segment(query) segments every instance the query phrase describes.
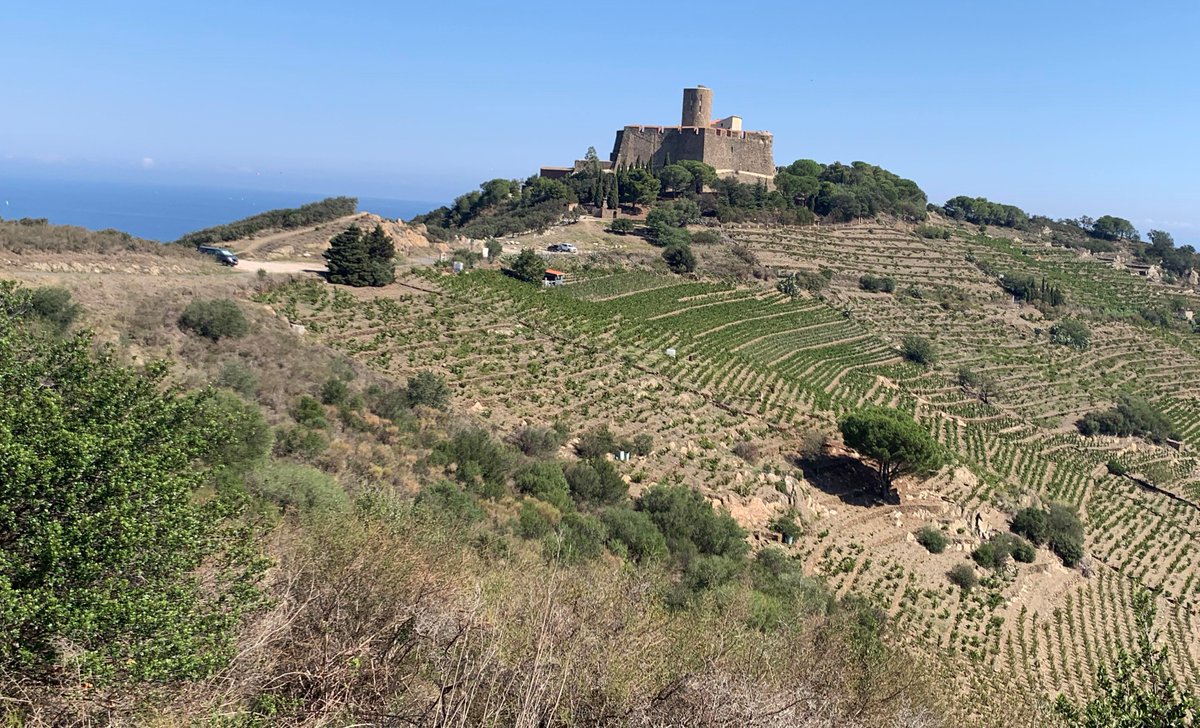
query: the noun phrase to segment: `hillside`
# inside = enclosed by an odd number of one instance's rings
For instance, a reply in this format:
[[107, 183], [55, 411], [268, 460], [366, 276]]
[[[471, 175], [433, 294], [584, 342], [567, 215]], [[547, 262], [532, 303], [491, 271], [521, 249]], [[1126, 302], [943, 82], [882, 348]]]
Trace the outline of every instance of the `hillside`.
[[[83, 309], [80, 321], [129, 363], [172, 357], [174, 381], [190, 389], [216, 384], [261, 411], [274, 434], [273, 451], [237, 477], [266, 520], [258, 544], [274, 565], [261, 586], [273, 598], [239, 625], [229, 666], [186, 682], [188, 700], [161, 700], [115, 683], [96, 700], [75, 688], [21, 686], [23, 699], [94, 719], [148, 712], [169, 725], [218, 714], [299, 725], [393, 719], [431, 726], [430, 706], [443, 705], [463, 722], [666, 725], [1055, 725], [1048, 705], [1059, 694], [1079, 703], [1097, 695], [1096, 671], [1138, 643], [1138, 599], [1151, 594], [1169, 673], [1191, 692], [1200, 687], [1200, 457], [1200, 406], [1186, 376], [1200, 365], [1196, 335], [1173, 317], [1155, 326], [1143, 312], [1195, 309], [1200, 298], [1185, 288], [1153, 283], [1034, 231], [992, 236], [936, 213], [922, 225], [880, 218], [841, 224], [692, 226], [718, 242], [695, 242], [698, 270], [688, 277], [668, 273], [657, 249], [638, 236], [608, 234], [592, 219], [508, 239], [507, 252], [573, 240], [582, 253], [552, 256], [571, 282], [555, 290], [521, 283], [486, 265], [455, 276], [444, 268], [402, 267], [398, 283], [378, 289], [345, 289], [318, 280], [241, 276], [189, 264], [155, 271], [78, 267], [91, 253], [69, 249], [4, 256], [3, 276], [33, 287], [67, 287]], [[879, 494], [866, 463], [838, 434], [838, 419], [873, 405], [907, 413], [946, 450], [947, 461], [931, 475], [903, 477], [894, 498]], [[1085, 531], [1083, 559], [1069, 566], [1047, 547], [995, 569], [973, 563], [971, 553], [1008, 527], [1018, 508], [1055, 502], [1079, 511]], [[1180, 443], [1081, 434], [1073, 423], [1133, 394], [1166, 416]], [[377, 220], [364, 214], [321, 223], [329, 229], [267, 233], [230, 246], [262, 260], [317, 256], [331, 232]], [[191, 299], [232, 299], [248, 320], [248, 335], [209, 341], [180, 329], [180, 315]], [[679, 485], [704, 495], [681, 521], [719, 527], [709, 514], [729, 514], [745, 538], [682, 537], [668, 519], [645, 526], [659, 499]], [[1059, 293], [1062, 303], [1018, 302], [1001, 284], [1025, 277]], [[1081, 320], [1091, 334], [1085, 348], [1054, 344], [1056, 324]], [[928, 367], [905, 359], [905, 336], [923, 336], [937, 353]], [[417, 401], [398, 395], [430, 375], [446, 383], [445, 395]], [[968, 563], [981, 581], [969, 591], [951, 583], [946, 573]], [[916, 539], [927, 526], [941, 533], [947, 548], [934, 554]], [[869, 291], [868, 278], [892, 280], [892, 292]]]
[[311, 258], [319, 258], [328, 246], [329, 239], [351, 225], [357, 225], [366, 231], [380, 224], [395, 242], [397, 251], [402, 257], [421, 258], [433, 258], [449, 250], [449, 246], [431, 242], [424, 235], [421, 226], [408, 225], [400, 221], [388, 220], [369, 212], [360, 212], [320, 223], [313, 226], [294, 230], [266, 229], [251, 236], [227, 241], [224, 245], [237, 252], [240, 256], [255, 260], [301, 260]]

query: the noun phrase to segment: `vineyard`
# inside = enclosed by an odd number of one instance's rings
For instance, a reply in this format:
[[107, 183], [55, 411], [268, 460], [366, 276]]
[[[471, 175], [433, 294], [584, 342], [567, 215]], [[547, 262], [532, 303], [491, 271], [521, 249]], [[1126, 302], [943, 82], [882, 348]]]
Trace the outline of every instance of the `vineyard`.
[[[965, 233], [930, 241], [896, 227], [860, 224], [823, 229], [741, 228], [727, 231], [768, 266], [788, 270], [832, 269], [832, 287], [820, 297], [786, 297], [769, 284], [685, 279], [636, 270], [588, 270], [562, 289], [539, 289], [488, 270], [453, 276], [426, 270], [382, 291], [347, 291], [308, 281], [263, 293], [261, 300], [329, 345], [398, 378], [426, 368], [445, 374], [460, 406], [502, 434], [520, 426], [564, 421], [574, 432], [605, 423], [622, 436], [650, 433], [654, 452], [621, 465], [634, 491], [653, 482], [679, 482], [699, 488], [734, 514], [760, 543], [777, 538], [766, 524], [791, 507], [805, 530], [793, 553], [839, 592], [864, 594], [889, 613], [899, 638], [980, 667], [968, 679], [1003, 682], [1010, 677], [1033, 691], [1086, 696], [1097, 668], [1133, 639], [1132, 595], [1143, 587], [1156, 591], [1160, 634], [1172, 648], [1172, 667], [1184, 685], [1200, 687], [1200, 557], [1196, 548], [1200, 530], [1200, 391], [1186, 377], [1200, 365], [1200, 350], [1188, 334], [1130, 323], [1124, 313], [1164, 302], [1163, 289], [1069, 250]], [[833, 434], [839, 416], [870, 404], [910, 411], [955, 458], [929, 481], [902, 481], [900, 504], [878, 502], [864, 489], [862, 468], [835, 446], [824, 459], [800, 457], [811, 432]], [[985, 531], [1006, 531], [1008, 515], [1023, 504], [1054, 500], [1077, 507], [1086, 527], [1087, 570], [1067, 568], [1047, 550], [1013, 570], [986, 573], [976, 589], [963, 593], [945, 579], [949, 567], [965, 562]], [[1081, 414], [1111, 405], [1121, 392], [1136, 392], [1166, 414], [1184, 442], [1180, 450], [1125, 438], [1082, 437], [1073, 425]], [[1050, 343], [1050, 322], [1035, 308], [1015, 303], [985, 268], [1049, 280], [1090, 317], [1091, 345], [1083, 351]], [[942, 354], [938, 366], [927, 369], [903, 360], [897, 346], [905, 333], [928, 337]], [[995, 379], [997, 394], [984, 402], [961, 387], [954, 373], [964, 366]], [[930, 554], [911, 535], [926, 524], [941, 528], [951, 543], [944, 553]], [[896, 294], [861, 291], [856, 281], [865, 274], [894, 277]], [[745, 460], [734, 452], [742, 442], [753, 442], [760, 457]], [[1137, 478], [1110, 475], [1110, 461]]]

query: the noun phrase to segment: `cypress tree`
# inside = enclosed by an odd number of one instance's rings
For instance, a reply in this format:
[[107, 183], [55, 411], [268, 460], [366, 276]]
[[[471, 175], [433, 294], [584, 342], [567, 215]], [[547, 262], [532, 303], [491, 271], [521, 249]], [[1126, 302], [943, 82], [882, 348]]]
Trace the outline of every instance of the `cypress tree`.
[[369, 285], [382, 286], [395, 281], [395, 270], [394, 266], [395, 248], [392, 238], [385, 233], [381, 225], [377, 224], [373, 231], [365, 238], [365, 242], [370, 263], [372, 281]]
[[372, 261], [366, 242], [358, 225], [352, 225], [345, 230], [332, 238], [330, 242], [330, 247], [323, 255], [327, 262], [328, 272], [328, 279], [331, 283], [355, 286], [373, 285]]

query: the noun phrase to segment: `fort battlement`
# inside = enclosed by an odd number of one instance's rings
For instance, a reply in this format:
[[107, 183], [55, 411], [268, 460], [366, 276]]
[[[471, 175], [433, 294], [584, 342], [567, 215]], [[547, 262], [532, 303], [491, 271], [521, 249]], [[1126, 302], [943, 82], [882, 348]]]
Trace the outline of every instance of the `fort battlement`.
[[773, 160], [773, 134], [765, 131], [742, 131], [740, 117], [733, 116], [717, 121], [711, 120], [712, 90], [702, 87], [684, 90], [681, 124], [677, 126], [628, 125], [618, 131], [610, 158], [614, 167], [649, 166], [653, 171], [674, 162], [685, 160], [701, 161], [713, 167], [721, 177], [734, 178], [744, 182], [762, 181], [772, 185], [776, 169]]

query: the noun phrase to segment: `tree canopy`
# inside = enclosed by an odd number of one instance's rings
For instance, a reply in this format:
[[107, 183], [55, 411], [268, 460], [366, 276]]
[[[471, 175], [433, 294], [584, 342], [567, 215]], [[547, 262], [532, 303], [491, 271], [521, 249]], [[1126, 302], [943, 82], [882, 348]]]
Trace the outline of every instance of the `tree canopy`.
[[286, 230], [306, 227], [354, 214], [357, 208], [357, 199], [352, 197], [332, 197], [296, 208], [287, 208], [272, 210], [223, 225], [207, 228], [187, 234], [176, 240], [178, 244], [198, 246], [235, 240], [248, 237], [263, 230], [276, 228]]
[[847, 445], [876, 463], [877, 484], [880, 490], [886, 493], [891, 487], [895, 479], [905, 474], [931, 472], [941, 465], [941, 450], [930, 434], [909, 416], [899, 411], [880, 408], [868, 408], [852, 414], [842, 420], [840, 430]]
[[329, 282], [359, 287], [368, 286], [382, 286], [395, 281], [394, 255], [395, 251], [392, 240], [383, 230], [380, 224], [365, 236], [357, 225], [352, 225], [330, 240], [330, 247], [323, 255], [327, 262]]

